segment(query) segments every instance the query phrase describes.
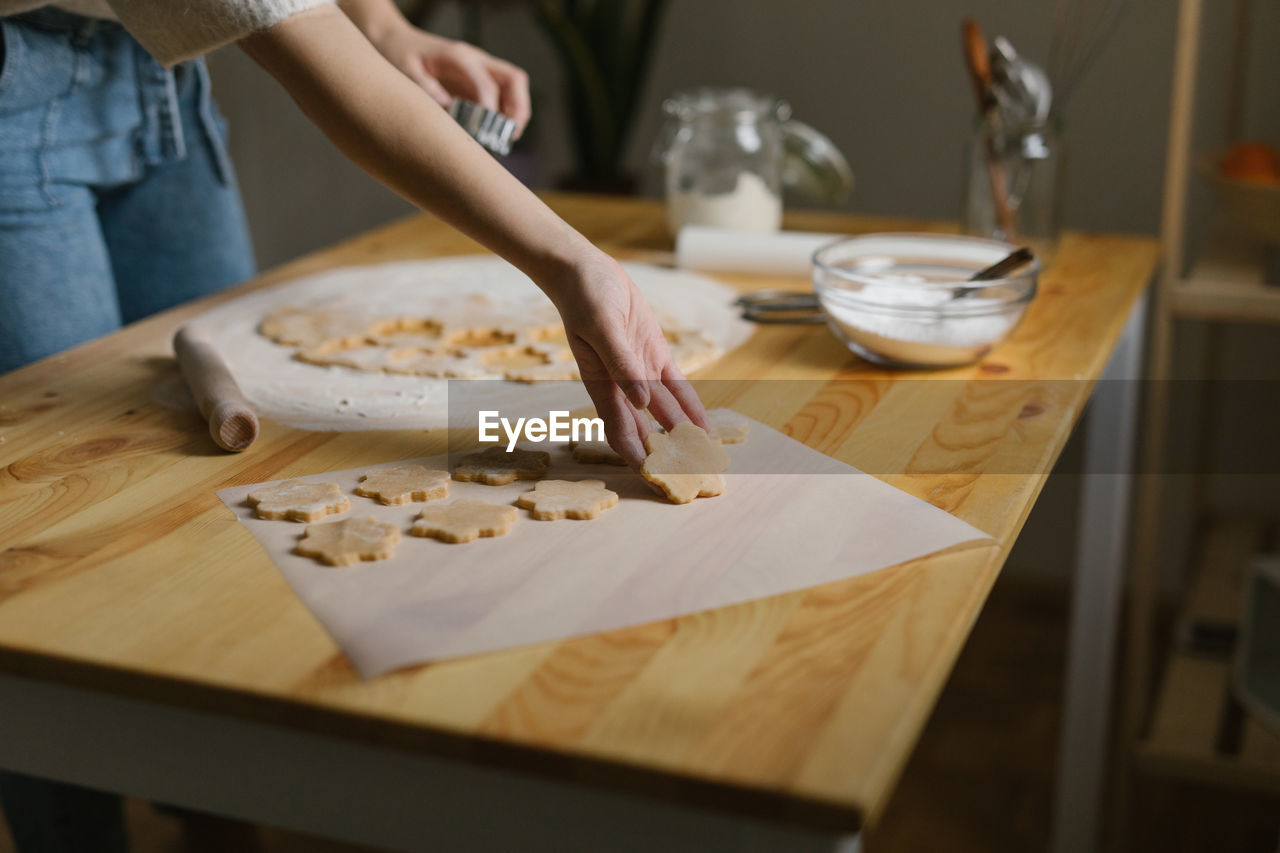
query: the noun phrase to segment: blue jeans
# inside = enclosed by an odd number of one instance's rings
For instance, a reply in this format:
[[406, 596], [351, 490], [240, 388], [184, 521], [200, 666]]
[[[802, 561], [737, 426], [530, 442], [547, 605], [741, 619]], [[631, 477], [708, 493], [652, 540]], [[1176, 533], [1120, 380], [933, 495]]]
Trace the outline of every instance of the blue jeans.
[[[166, 72], [119, 26], [50, 9], [0, 19], [0, 374], [113, 330], [121, 325], [249, 278], [254, 270], [246, 224], [225, 146], [225, 132], [212, 107], [207, 70], [199, 61]], [[113, 795], [0, 771], [0, 800], [17, 847], [23, 853], [124, 853], [128, 847], [120, 798]]]
[[47, 9], [0, 20], [0, 374], [116, 329], [124, 324], [249, 278], [255, 269], [242, 206], [225, 146], [225, 129], [212, 104], [207, 70], [200, 60], [166, 72], [117, 24]]

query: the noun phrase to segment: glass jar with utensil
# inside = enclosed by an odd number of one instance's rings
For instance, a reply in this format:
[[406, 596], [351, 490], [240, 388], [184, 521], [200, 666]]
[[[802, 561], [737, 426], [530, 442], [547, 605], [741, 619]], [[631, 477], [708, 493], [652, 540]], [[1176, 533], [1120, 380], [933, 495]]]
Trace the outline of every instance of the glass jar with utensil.
[[992, 114], [976, 123], [968, 145], [963, 218], [965, 229], [969, 234], [1031, 245], [1041, 257], [1048, 257], [1059, 238], [1066, 162], [1060, 124], [1055, 116], [1010, 121]]
[[963, 219], [967, 231], [973, 235], [1031, 244], [1042, 258], [1050, 255], [1059, 235], [1064, 166], [1061, 128], [1054, 111], [1055, 97], [1050, 79], [1041, 67], [1019, 55], [1007, 38], [997, 37], [989, 48], [980, 26], [970, 18], [962, 23], [962, 43], [967, 67], [978, 106], [978, 118], [970, 138], [966, 162]]
[[794, 188], [819, 199], [836, 202], [846, 197], [852, 185], [852, 173], [845, 158], [828, 138], [792, 118], [788, 102], [741, 88], [703, 88], [676, 94], [664, 102], [665, 125], [654, 151], [656, 160], [662, 165], [669, 227], [674, 235], [683, 225], [694, 224], [756, 232], [776, 231], [781, 221], [783, 188]]

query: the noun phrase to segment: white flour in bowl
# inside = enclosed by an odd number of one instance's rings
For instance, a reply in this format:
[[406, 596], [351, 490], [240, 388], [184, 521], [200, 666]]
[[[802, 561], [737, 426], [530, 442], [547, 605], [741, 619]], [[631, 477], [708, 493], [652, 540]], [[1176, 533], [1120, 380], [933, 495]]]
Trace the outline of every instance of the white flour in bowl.
[[[947, 366], [971, 363], [984, 355], [1016, 326], [1025, 310], [1025, 305], [1010, 305], [994, 298], [970, 297], [958, 301], [950, 288], [903, 287], [887, 283], [883, 285], [867, 284], [857, 293], [858, 300], [902, 307], [910, 311], [911, 315], [885, 312], [839, 304], [832, 298], [822, 300], [828, 319], [839, 335], [862, 355], [874, 361], [913, 366]], [[977, 313], [986, 308], [1000, 313], [978, 314], [947, 314], [948, 308]]]

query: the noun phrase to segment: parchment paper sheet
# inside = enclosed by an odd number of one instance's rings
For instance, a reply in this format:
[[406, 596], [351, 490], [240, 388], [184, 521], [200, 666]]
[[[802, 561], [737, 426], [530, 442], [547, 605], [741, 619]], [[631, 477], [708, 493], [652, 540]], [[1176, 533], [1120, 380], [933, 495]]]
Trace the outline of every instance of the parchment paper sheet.
[[[949, 514], [753, 421], [748, 443], [726, 447], [739, 470], [762, 470], [752, 459], [768, 456], [768, 469], [792, 474], [728, 474], [725, 494], [680, 506], [662, 501], [626, 468], [575, 463], [565, 445], [524, 445], [552, 453], [551, 478], [603, 480], [621, 496], [619, 504], [594, 521], [535, 521], [524, 510], [508, 536], [450, 545], [406, 533], [425, 503], [387, 506], [351, 493], [364, 468], [318, 474], [297, 479], [338, 482], [353, 502], [349, 516], [367, 515], [399, 525], [405, 535], [393, 559], [332, 568], [291, 553], [306, 525], [257, 519], [244, 499], [254, 484], [221, 490], [218, 495], [262, 545], [292, 587], [366, 679], [406, 665], [615, 629], [805, 588], [878, 570], [962, 543], [990, 537]], [[509, 504], [534, 484], [525, 480], [501, 487], [452, 481], [449, 498], [465, 497]], [[448, 469], [446, 457], [413, 460], [431, 468]]]

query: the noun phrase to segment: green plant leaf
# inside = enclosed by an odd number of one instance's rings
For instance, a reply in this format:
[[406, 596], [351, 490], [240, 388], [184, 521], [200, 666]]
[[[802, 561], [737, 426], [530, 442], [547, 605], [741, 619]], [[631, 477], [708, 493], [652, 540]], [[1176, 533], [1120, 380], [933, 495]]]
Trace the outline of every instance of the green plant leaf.
[[627, 73], [618, 102], [627, 105], [620, 113], [617, 134], [620, 139], [625, 140], [635, 117], [641, 91], [648, 74], [655, 50], [661, 25], [667, 6], [667, 0], [641, 0], [640, 5], [639, 19], [631, 33], [625, 51], [628, 58], [626, 63]]
[[540, 0], [537, 5], [538, 19], [548, 34], [566, 66], [572, 110], [575, 115], [580, 160], [585, 172], [594, 175], [609, 173], [616, 166], [617, 148], [613, 110], [600, 68], [581, 30], [553, 0]]
[[566, 69], [573, 137], [580, 168], [586, 176], [617, 176], [636, 112], [639, 95], [651, 63], [667, 0], [538, 0], [535, 17], [552, 42]]

